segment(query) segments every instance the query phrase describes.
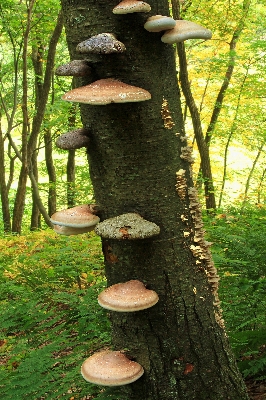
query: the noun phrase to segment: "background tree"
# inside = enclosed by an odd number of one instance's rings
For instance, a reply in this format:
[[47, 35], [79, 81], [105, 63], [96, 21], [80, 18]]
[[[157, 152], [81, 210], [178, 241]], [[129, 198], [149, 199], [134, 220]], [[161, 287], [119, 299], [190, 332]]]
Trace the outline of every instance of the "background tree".
[[[137, 213], [160, 226], [161, 234], [153, 239], [131, 241], [126, 240], [103, 239], [103, 248], [108, 285], [133, 279], [139, 279], [159, 294], [160, 302], [149, 310], [130, 314], [110, 312], [113, 348], [125, 351], [128, 356], [138, 361], [145, 368], [145, 375], [133, 384], [122, 389], [121, 398], [149, 400], [191, 399], [247, 399], [246, 391], [232, 355], [221, 317], [217, 292], [217, 274], [210, 255], [209, 244], [203, 237], [200, 207], [192, 181], [191, 172], [191, 154], [184, 135], [182, 116], [176, 77], [175, 59], [172, 47], [161, 42], [159, 33], [149, 33], [142, 28], [148, 16], [143, 14], [113, 15], [112, 8], [118, 3], [114, 1], [108, 3], [62, 0], [67, 39], [72, 60], [82, 58], [76, 49], [77, 44], [91, 36], [104, 32], [115, 33], [128, 49], [122, 54], [96, 56], [90, 59], [93, 74], [79, 81], [79, 86], [104, 78], [111, 77], [150, 90], [152, 100], [140, 103], [110, 104], [106, 106], [95, 106], [81, 105], [81, 114], [84, 127], [90, 130], [91, 144], [88, 149], [90, 173], [94, 188], [96, 202], [100, 205], [102, 220], [132, 211]], [[150, 1], [153, 14], [169, 15], [169, 6], [167, 1]]]
[[[186, 44], [188, 70], [189, 76], [188, 80], [192, 98], [198, 111], [198, 124], [206, 135], [205, 139], [211, 162], [211, 168], [214, 179], [215, 195], [219, 195], [219, 207], [235, 196], [240, 201], [245, 192], [247, 171], [244, 167], [245, 163], [236, 165], [235, 160], [245, 157], [245, 151], [246, 145], [252, 138], [260, 136], [263, 142], [263, 125], [261, 125], [261, 110], [265, 107], [261, 92], [265, 91], [262, 67], [265, 63], [265, 43], [262, 39], [265, 31], [265, 6], [261, 1], [225, 2], [216, 2], [214, 8], [212, 3], [208, 2], [193, 1], [189, 3], [185, 2], [181, 4], [181, 18], [188, 19], [193, 17], [209, 27], [213, 32], [213, 36], [208, 45], [201, 44], [201, 49], [198, 48], [199, 42]], [[192, 132], [190, 119], [186, 118], [186, 129], [191, 141], [197, 134], [195, 127]], [[256, 159], [256, 150], [252, 144], [249, 148], [249, 157]], [[220, 155], [216, 148], [224, 149], [225, 161], [219, 162]], [[257, 166], [259, 170], [263, 169], [263, 159]], [[191, 113], [191, 118], [195, 126], [195, 114]], [[260, 26], [259, 30], [254, 30], [254, 24]], [[254, 132], [257, 121], [260, 128]], [[221, 175], [220, 171], [226, 171], [226, 177]], [[203, 160], [200, 154], [200, 160], [197, 165]], [[247, 161], [251, 168], [252, 162]], [[250, 192], [251, 198], [256, 199]], [[222, 12], [225, 17], [221, 19]]]

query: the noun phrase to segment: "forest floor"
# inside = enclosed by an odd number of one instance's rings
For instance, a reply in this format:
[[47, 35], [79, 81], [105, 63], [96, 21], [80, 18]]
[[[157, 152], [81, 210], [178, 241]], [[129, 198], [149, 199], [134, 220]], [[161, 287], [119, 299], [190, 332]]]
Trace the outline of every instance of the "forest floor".
[[249, 379], [245, 381], [247, 387], [249, 396], [251, 400], [266, 400], [266, 381], [255, 381], [251, 379]]

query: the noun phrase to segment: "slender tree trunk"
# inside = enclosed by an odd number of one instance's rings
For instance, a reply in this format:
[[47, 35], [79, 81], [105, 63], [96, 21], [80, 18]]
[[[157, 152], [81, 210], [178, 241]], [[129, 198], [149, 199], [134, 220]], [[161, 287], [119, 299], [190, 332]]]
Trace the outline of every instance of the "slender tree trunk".
[[[34, 230], [39, 229], [41, 228], [41, 224], [40, 213], [37, 203], [37, 200], [35, 196], [35, 191], [32, 190], [32, 202], [31, 219], [30, 230]], [[32, 157], [32, 173], [34, 176], [37, 186], [38, 184], [38, 170], [37, 161], [38, 153], [39, 152], [35, 151]]]
[[75, 205], [75, 156], [75, 150], [69, 150], [68, 154], [67, 165], [67, 203], [69, 209]]
[[258, 190], [257, 199], [258, 205], [261, 204], [261, 195], [263, 184], [264, 179], [266, 175], [266, 168], [264, 168], [264, 169], [261, 176], [259, 180]]
[[221, 111], [224, 98], [228, 87], [232, 77], [235, 65], [236, 55], [236, 46], [242, 32], [245, 26], [245, 21], [249, 11], [251, 0], [243, 0], [243, 13], [237, 26], [232, 36], [232, 38], [229, 44], [229, 56], [228, 63], [223, 82], [220, 89], [216, 99], [212, 115], [208, 127], [206, 131], [206, 135], [205, 139], [207, 144], [209, 145], [218, 119]]
[[29, 175], [31, 182], [35, 185], [32, 189], [36, 196], [40, 211], [48, 225], [50, 224], [47, 212], [46, 212], [41, 200], [36, 183], [36, 179], [33, 174], [33, 170], [29, 171], [29, 168], [32, 164], [32, 155], [36, 148], [37, 140], [40, 131], [44, 116], [50, 90], [53, 71], [56, 47], [62, 31], [63, 23], [62, 15], [60, 13], [58, 16], [57, 22], [49, 43], [49, 48], [43, 82], [41, 86], [39, 79], [36, 82], [36, 90], [38, 90], [38, 98], [36, 101], [36, 113], [33, 119], [31, 129], [29, 128], [29, 124], [27, 110], [27, 57], [30, 23], [31, 25], [31, 14], [34, 1], [31, 1], [28, 16], [28, 30], [25, 35], [23, 50], [23, 63], [24, 67], [23, 80], [24, 84], [23, 106], [22, 108], [24, 113], [22, 141], [22, 165], [14, 208], [13, 217], [12, 231], [20, 233], [24, 208], [26, 192], [27, 175]]
[[[185, 46], [183, 42], [177, 44], [177, 52], [179, 60], [179, 66], [180, 70], [179, 74], [181, 87], [186, 101], [186, 103], [189, 109], [192, 121], [194, 133], [201, 161], [201, 165], [202, 177], [204, 184], [206, 207], [207, 210], [216, 209], [216, 204], [211, 165], [209, 150], [209, 148], [205, 141], [201, 123], [200, 114], [195, 102], [191, 89], [188, 75], [186, 55]], [[180, 19], [179, 10], [179, 2], [176, 0], [172, 1], [173, 15], [175, 19]]]
[[31, 23], [32, 14], [35, 0], [31, 0], [28, 5], [27, 12], [27, 21], [24, 34], [23, 40], [22, 63], [23, 64], [22, 69], [23, 73], [22, 84], [23, 95], [22, 96], [22, 110], [23, 118], [21, 140], [21, 168], [18, 183], [17, 191], [14, 204], [12, 224], [12, 231], [17, 233], [21, 233], [22, 224], [22, 220], [24, 212], [26, 192], [26, 188], [28, 172], [28, 147], [27, 143], [30, 130], [28, 107], [28, 47]]
[[234, 115], [233, 122], [232, 121], [230, 132], [229, 132], [224, 152], [223, 169], [222, 185], [219, 197], [219, 201], [218, 206], [221, 207], [224, 190], [225, 185], [227, 176], [227, 161], [229, 148], [232, 137], [237, 128], [237, 122], [240, 103], [241, 98], [244, 87], [249, 71], [249, 66], [248, 66], [245, 73], [239, 92], [237, 99], [237, 103], [236, 108]]
[[48, 213], [50, 216], [56, 212], [56, 195], [57, 197], [56, 188], [56, 172], [53, 159], [53, 153], [52, 138], [50, 129], [46, 129], [44, 134], [45, 152], [45, 161], [49, 179], [48, 201]]
[[204, 138], [201, 124], [200, 115], [191, 91], [188, 77], [186, 56], [184, 43], [177, 43], [177, 49], [179, 60], [180, 72], [179, 74], [181, 87], [186, 100], [187, 105], [189, 109], [192, 120], [195, 137], [200, 155], [201, 163], [202, 178], [204, 183], [204, 187], [206, 203], [206, 210], [216, 209], [216, 204], [213, 181], [210, 158], [209, 152], [209, 148]]
[[[74, 206], [76, 202], [76, 195], [75, 190], [76, 192], [75, 186], [76, 188], [75, 182], [76, 174], [75, 157], [76, 151], [74, 150], [69, 150], [68, 154], [67, 165], [67, 202], [68, 208], [70, 208]], [[76, 120], [77, 108], [75, 104], [73, 104], [69, 111], [69, 115], [68, 120], [69, 129], [71, 130], [75, 129]], [[78, 83], [75, 78], [73, 78], [72, 85], [73, 89]]]
[[248, 193], [250, 186], [250, 182], [255, 169], [257, 163], [261, 155], [263, 148], [265, 144], [265, 140], [260, 146], [258, 150], [257, 154], [252, 164], [252, 166], [248, 175], [248, 177], [245, 185], [245, 189], [244, 196], [241, 208], [241, 213], [242, 213], [246, 205], [248, 198]]
[[11, 220], [9, 208], [9, 205], [8, 190], [6, 182], [5, 171], [5, 158], [4, 139], [2, 130], [1, 119], [1, 114], [0, 116], [0, 184], [1, 198], [2, 218], [4, 226], [4, 231], [6, 232], [10, 232], [11, 230]]
[[[121, 399], [144, 400], [182, 400], [186, 399], [247, 400], [247, 394], [230, 348], [221, 317], [217, 292], [217, 275], [210, 256], [209, 245], [203, 237], [200, 209], [192, 183], [190, 150], [184, 137], [182, 115], [176, 78], [175, 55], [171, 46], [165, 45], [160, 41], [160, 34], [149, 33], [142, 28], [148, 15], [132, 14], [117, 16], [112, 13], [112, 9], [118, 2], [114, 0], [105, 3], [88, 0], [62, 0], [68, 44], [72, 60], [81, 56], [76, 53], [76, 45], [89, 37], [102, 32], [113, 32], [126, 45], [127, 51], [121, 55], [99, 56], [94, 64], [92, 76], [80, 81], [80, 86], [93, 80], [112, 76], [124, 82], [144, 88], [151, 93], [153, 99], [140, 103], [112, 104], [104, 106], [81, 105], [83, 126], [91, 131], [88, 155], [91, 178], [94, 186], [96, 202], [100, 205], [102, 220], [132, 211], [137, 213], [160, 226], [160, 235], [152, 239], [129, 241], [103, 240], [103, 248], [108, 285], [133, 279], [138, 279], [157, 292], [160, 300], [155, 306], [147, 310], [131, 313], [110, 312], [112, 327], [112, 338], [114, 349], [125, 351], [128, 356], [138, 361], [145, 368], [145, 374], [136, 382], [121, 389]], [[151, 0], [150, 5], [156, 14], [169, 15], [168, 2]]]

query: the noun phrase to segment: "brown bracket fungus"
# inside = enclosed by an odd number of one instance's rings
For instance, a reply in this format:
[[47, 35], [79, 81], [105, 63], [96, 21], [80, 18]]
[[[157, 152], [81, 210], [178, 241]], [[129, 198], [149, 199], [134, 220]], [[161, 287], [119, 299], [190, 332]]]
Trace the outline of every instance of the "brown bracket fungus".
[[126, 213], [113, 218], [108, 219], [98, 224], [95, 230], [96, 234], [106, 239], [116, 239], [120, 240], [127, 239], [132, 240], [149, 238], [157, 235], [161, 232], [159, 226], [142, 218], [139, 214], [133, 213]]
[[84, 147], [88, 147], [89, 143], [89, 136], [88, 138], [89, 131], [83, 128], [81, 128], [63, 134], [59, 136], [56, 140], [56, 145], [57, 147], [65, 150], [78, 149]]
[[124, 283], [118, 283], [109, 287], [100, 293], [98, 297], [98, 302], [100, 306], [106, 309], [119, 312], [133, 312], [143, 310], [149, 308], [153, 306], [158, 302], [159, 298], [156, 292], [152, 290], [146, 288], [144, 284], [137, 280], [131, 280]]
[[155, 15], [148, 18], [144, 26], [145, 29], [150, 32], [160, 32], [166, 30], [172, 29], [176, 24], [176, 22], [173, 18], [166, 16], [159, 15]]
[[95, 213], [97, 206], [84, 204], [75, 207], [59, 211], [53, 214], [50, 219], [51, 223], [54, 224], [54, 229], [57, 233], [65, 235], [69, 235], [78, 234], [89, 232], [93, 230], [100, 219]]
[[112, 103], [117, 103], [136, 102], [145, 101], [151, 99], [151, 94], [147, 91], [141, 88], [129, 85], [115, 79], [109, 78], [96, 81], [91, 84], [74, 89], [68, 92], [62, 96], [62, 99], [68, 101], [81, 103], [95, 105], [104, 105]]
[[126, 50], [125, 46], [122, 42], [118, 41], [115, 35], [111, 33], [101, 33], [90, 38], [78, 44], [76, 48], [78, 52], [85, 54], [91, 53], [102, 54], [121, 53]]
[[143, 1], [137, 0], [122, 0], [115, 8], [114, 6], [113, 13], [116, 14], [125, 14], [139, 12], [149, 12], [151, 9], [150, 5], [147, 3]]
[[202, 39], [206, 40], [212, 38], [212, 32], [204, 27], [200, 25], [190, 21], [184, 20], [177, 20], [174, 28], [169, 30], [165, 32], [161, 39], [165, 43], [172, 44], [184, 41], [190, 39]]
[[91, 73], [91, 69], [86, 60], [74, 60], [66, 64], [64, 64], [60, 66], [56, 69], [55, 74], [59, 76], [70, 76], [81, 77], [89, 75]]
[[94, 354], [83, 362], [81, 369], [81, 374], [86, 381], [99, 385], [110, 386], [117, 386], [129, 384], [137, 380], [143, 375], [144, 371], [142, 366], [136, 362], [128, 359], [122, 352], [118, 351], [103, 350]]

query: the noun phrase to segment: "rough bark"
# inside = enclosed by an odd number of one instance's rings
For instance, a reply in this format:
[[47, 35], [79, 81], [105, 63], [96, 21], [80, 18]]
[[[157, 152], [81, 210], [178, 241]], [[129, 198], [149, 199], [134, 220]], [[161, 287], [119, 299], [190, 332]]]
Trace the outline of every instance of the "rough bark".
[[[112, 76], [127, 83], [142, 87], [152, 93], [152, 100], [141, 103], [113, 104], [105, 106], [95, 106], [81, 105], [83, 126], [91, 131], [88, 157], [96, 201], [100, 206], [102, 220], [127, 212], [136, 212], [161, 227], [160, 235], [153, 239], [138, 241], [120, 240], [103, 240], [103, 248], [108, 285], [133, 279], [139, 279], [158, 293], [160, 301], [150, 309], [133, 313], [110, 313], [112, 324], [112, 339], [114, 349], [123, 350], [145, 368], [145, 375], [134, 383], [122, 389], [121, 399], [148, 400], [219, 399], [243, 400], [248, 398], [240, 375], [237, 369], [222, 323], [216, 289], [207, 277], [212, 269], [215, 276], [215, 269], [211, 261], [207, 243], [202, 236], [199, 204], [195, 199], [191, 176], [191, 158], [183, 132], [183, 123], [175, 70], [175, 57], [172, 47], [163, 44], [160, 40], [160, 34], [147, 33], [142, 27], [148, 15], [134, 14], [116, 16], [111, 13], [118, 1], [62, 0], [67, 38], [72, 59], [80, 58], [75, 49], [77, 44], [91, 36], [103, 32], [112, 32], [126, 45], [127, 51], [120, 55], [94, 57], [92, 64], [93, 74], [87, 79], [80, 80], [80, 86], [94, 80]], [[150, 1], [153, 14], [169, 15], [168, 1]], [[199, 256], [193, 246], [199, 246], [198, 250], [203, 256]]]

